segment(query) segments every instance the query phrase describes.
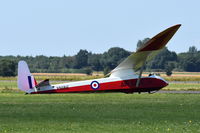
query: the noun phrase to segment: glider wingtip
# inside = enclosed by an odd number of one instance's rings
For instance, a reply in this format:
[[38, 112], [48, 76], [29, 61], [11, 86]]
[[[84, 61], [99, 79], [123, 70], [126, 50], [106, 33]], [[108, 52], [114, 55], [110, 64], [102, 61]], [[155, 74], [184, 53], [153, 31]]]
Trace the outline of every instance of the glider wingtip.
[[178, 30], [181, 26], [181, 24], [177, 24], [171, 27], [172, 28]]
[[139, 49], [138, 48], [137, 52], [148, 51], [152, 51], [162, 49], [173, 36], [177, 31], [180, 28], [181, 24], [177, 24], [175, 25], [170, 27], [163, 31], [159, 33], [151, 39], [143, 46]]
[[173, 26], [179, 27], [183, 24], [177, 24]]
[[168, 31], [172, 33], [172, 36], [176, 33], [181, 26], [181, 24], [177, 24], [171, 27], [164, 31]]

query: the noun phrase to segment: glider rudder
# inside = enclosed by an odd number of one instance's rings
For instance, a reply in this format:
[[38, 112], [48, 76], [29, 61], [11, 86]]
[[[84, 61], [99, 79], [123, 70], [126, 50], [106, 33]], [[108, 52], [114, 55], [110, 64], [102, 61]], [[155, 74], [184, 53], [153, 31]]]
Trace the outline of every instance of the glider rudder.
[[19, 89], [28, 93], [32, 89], [37, 85], [36, 81], [30, 72], [29, 68], [26, 62], [24, 61], [19, 61], [18, 66], [18, 87]]

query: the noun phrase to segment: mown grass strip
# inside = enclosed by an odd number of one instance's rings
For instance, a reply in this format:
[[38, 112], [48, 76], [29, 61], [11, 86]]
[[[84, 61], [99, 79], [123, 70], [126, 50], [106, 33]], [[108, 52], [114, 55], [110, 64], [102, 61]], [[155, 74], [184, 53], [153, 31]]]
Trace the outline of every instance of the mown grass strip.
[[[45, 75], [36, 75], [34, 76], [36, 80], [40, 80], [49, 79], [52, 81], [77, 81], [84, 80], [95, 79], [102, 78], [105, 76], [101, 75], [58, 75], [60, 74], [56, 75], [57, 74], [52, 75], [46, 74], [48, 75], [43, 74]], [[200, 75], [198, 74], [194, 75], [196, 74], [191, 75], [187, 76], [189, 75], [180, 75], [179, 74], [170, 76], [162, 75], [160, 76], [162, 77], [168, 81], [199, 81], [200, 83]], [[0, 80], [17, 80], [17, 77], [0, 77]], [[148, 74], [144, 74], [144, 76], [148, 76]]]
[[62, 133], [71, 132], [75, 133], [84, 132], [91, 133], [114, 132], [118, 133], [125, 132], [146, 133], [153, 132], [157, 133], [164, 132], [175, 132], [179, 133], [186, 132], [200, 132], [200, 114], [199, 116], [200, 109], [200, 95], [192, 94], [132, 94], [118, 94], [114, 93], [110, 94], [66, 94], [44, 95], [28, 95], [8, 93], [0, 93], [0, 132], [19, 133], [32, 133], [30, 132], [39, 133], [56, 133], [54, 132]]

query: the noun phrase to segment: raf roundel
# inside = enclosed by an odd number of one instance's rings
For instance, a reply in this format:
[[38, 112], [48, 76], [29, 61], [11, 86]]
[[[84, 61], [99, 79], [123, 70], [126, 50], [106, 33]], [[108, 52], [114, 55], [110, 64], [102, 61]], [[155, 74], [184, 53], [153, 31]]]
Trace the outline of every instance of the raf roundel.
[[90, 85], [92, 89], [96, 90], [97, 89], [101, 86], [100, 85], [97, 81], [92, 81]]

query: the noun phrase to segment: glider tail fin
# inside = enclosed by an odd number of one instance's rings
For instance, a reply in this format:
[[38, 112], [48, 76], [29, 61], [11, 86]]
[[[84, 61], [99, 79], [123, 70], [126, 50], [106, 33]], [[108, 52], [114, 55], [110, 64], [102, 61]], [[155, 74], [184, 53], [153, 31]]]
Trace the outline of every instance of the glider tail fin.
[[32, 90], [30, 89], [34, 89], [34, 88], [37, 84], [37, 83], [33, 76], [30, 72], [29, 68], [26, 62], [24, 61], [19, 61], [18, 66], [18, 87], [19, 89], [28, 93]]

